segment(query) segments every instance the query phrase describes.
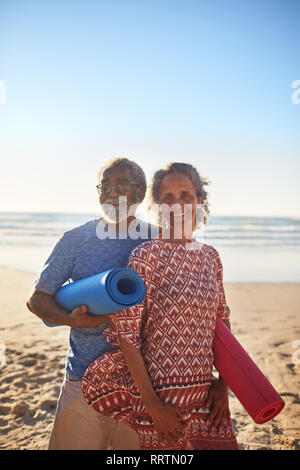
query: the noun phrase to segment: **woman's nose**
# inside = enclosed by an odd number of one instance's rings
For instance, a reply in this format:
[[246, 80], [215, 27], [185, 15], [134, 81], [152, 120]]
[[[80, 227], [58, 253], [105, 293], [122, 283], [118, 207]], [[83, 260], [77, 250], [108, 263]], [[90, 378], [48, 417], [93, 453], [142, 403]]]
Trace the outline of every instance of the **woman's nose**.
[[184, 204], [181, 199], [175, 199], [173, 203], [173, 205], [176, 205], [179, 209], [179, 205], [182, 209], [184, 208]]
[[175, 216], [176, 214], [180, 215], [178, 214], [183, 214], [184, 212], [184, 204], [178, 201], [179, 202], [174, 202], [172, 205], [172, 211], [173, 209]]

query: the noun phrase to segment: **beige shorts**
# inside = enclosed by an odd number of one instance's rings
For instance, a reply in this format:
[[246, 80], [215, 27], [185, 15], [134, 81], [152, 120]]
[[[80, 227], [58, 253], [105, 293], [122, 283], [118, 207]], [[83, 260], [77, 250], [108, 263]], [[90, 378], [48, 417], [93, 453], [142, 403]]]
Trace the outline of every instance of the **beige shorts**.
[[84, 399], [81, 388], [81, 381], [71, 381], [65, 376], [58, 401], [55, 418], [49, 444], [49, 450], [136, 450], [140, 449], [138, 435], [130, 428], [124, 424], [110, 417], [100, 414], [91, 408]]

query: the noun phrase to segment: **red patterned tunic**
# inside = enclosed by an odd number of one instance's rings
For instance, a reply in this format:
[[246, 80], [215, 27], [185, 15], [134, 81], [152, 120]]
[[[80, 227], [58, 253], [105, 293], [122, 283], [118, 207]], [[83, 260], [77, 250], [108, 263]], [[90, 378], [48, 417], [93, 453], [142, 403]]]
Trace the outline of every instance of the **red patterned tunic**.
[[[210, 245], [198, 243], [168, 242], [163, 240], [155, 239], [141, 244], [132, 251], [127, 266], [137, 272], [144, 281], [147, 294], [143, 303], [117, 312], [103, 333], [105, 337], [116, 349], [103, 355], [90, 365], [82, 378], [83, 393], [88, 403], [97, 411], [111, 416], [126, 423], [138, 432], [141, 449], [234, 449], [238, 448], [231, 420], [224, 420], [219, 430], [207, 427], [205, 420], [209, 411], [205, 406], [205, 401], [209, 387], [215, 379], [213, 372], [213, 356], [212, 345], [217, 314], [223, 319], [229, 319], [230, 310], [226, 303], [223, 285], [223, 267], [217, 250]], [[179, 407], [184, 416], [184, 437], [171, 446], [161, 442], [141, 399], [139, 392], [129, 372], [123, 355], [119, 347], [118, 334], [141, 351], [150, 379], [157, 394], [163, 402], [173, 404]]]

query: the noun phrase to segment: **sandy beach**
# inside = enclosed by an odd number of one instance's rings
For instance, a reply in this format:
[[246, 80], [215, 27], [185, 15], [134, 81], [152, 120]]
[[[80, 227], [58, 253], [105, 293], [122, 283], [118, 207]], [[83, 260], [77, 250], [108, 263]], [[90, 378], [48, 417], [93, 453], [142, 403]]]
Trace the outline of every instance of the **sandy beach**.
[[[47, 449], [49, 436], [55, 412], [56, 404], [64, 374], [64, 365], [68, 344], [69, 327], [48, 328], [26, 308], [26, 300], [33, 287], [37, 276], [32, 273], [1, 268], [0, 273], [0, 411], [0, 449], [17, 449], [42, 450]], [[273, 420], [263, 425], [256, 425], [231, 392], [230, 397], [230, 407], [240, 449], [300, 449], [300, 433], [299, 429], [300, 415], [299, 379], [300, 367], [292, 357], [294, 351], [293, 342], [300, 339], [300, 283], [224, 283], [227, 301], [231, 309], [232, 332], [240, 342], [286, 402], [284, 410]]]

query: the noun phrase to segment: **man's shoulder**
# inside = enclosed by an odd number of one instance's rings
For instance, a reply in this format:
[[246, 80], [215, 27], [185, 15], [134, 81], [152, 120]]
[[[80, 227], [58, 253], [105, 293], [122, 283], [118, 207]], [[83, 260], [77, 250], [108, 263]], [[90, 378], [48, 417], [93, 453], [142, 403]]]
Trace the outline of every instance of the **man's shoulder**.
[[80, 225], [74, 227], [64, 232], [61, 237], [60, 241], [68, 245], [72, 245], [75, 248], [86, 242], [92, 238], [96, 236], [96, 231], [97, 219], [93, 219], [86, 222]]
[[98, 219], [94, 219], [86, 222], [80, 225], [74, 227], [64, 232], [64, 236], [65, 235], [70, 238], [74, 237], [74, 238], [91, 235], [95, 234], [96, 227]]

